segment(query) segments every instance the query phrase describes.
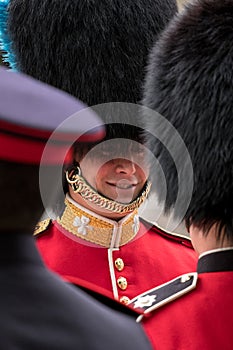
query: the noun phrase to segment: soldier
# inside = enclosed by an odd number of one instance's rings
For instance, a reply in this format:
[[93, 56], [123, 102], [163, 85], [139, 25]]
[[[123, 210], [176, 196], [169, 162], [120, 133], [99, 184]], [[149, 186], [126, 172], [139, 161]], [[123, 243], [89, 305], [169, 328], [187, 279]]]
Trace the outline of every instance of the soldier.
[[[164, 282], [180, 273], [187, 272], [195, 267], [196, 259], [189, 240], [185, 237], [168, 233], [149, 223], [138, 218], [138, 210], [148, 194], [150, 186], [147, 168], [143, 161], [144, 155], [142, 131], [136, 117], [139, 108], [133, 104], [139, 102], [147, 55], [154, 41], [176, 11], [176, 1], [133, 0], [125, 2], [117, 0], [107, 1], [29, 1], [11, 0], [8, 9], [7, 29], [12, 44], [9, 59], [15, 58], [15, 67], [78, 97], [89, 105], [105, 103], [94, 108], [106, 122], [106, 136], [103, 143], [78, 144], [75, 148], [73, 164], [65, 170], [65, 205], [60, 212], [57, 207], [58, 218], [52, 221], [48, 220], [39, 225], [36, 231], [37, 245], [47, 266], [67, 280], [101, 296], [105, 295], [127, 304], [129, 300], [146, 289]], [[151, 277], [151, 272], [156, 264], [157, 272]]]
[[[31, 349], [57, 349], [62, 350], [73, 349], [150, 349], [149, 343], [143, 332], [130, 317], [117, 313], [98, 303], [81, 291], [65, 284], [56, 276], [45, 268], [36, 248], [32, 234], [34, 226], [42, 212], [43, 208], [40, 198], [39, 183], [39, 169], [40, 161], [47, 140], [53, 130], [70, 115], [82, 109], [83, 105], [69, 96], [23, 75], [8, 72], [0, 67], [0, 138], [1, 142], [0, 157], [0, 186], [3, 204], [1, 208], [0, 221], [0, 248], [1, 252], [0, 257], [1, 296], [0, 300], [1, 318], [0, 323], [1, 331], [0, 340], [2, 349]], [[55, 169], [62, 160], [63, 149], [68, 147], [65, 143], [68, 136], [81, 134], [86, 131], [89, 123], [98, 125], [99, 121], [95, 113], [86, 111], [82, 117], [77, 117], [71, 127], [60, 129], [59, 139], [54, 139], [55, 143], [50, 145], [53, 156], [40, 166]], [[91, 137], [96, 140], [100, 138], [100, 128], [95, 135], [92, 131]], [[86, 132], [82, 140], [89, 136]], [[47, 191], [52, 191], [52, 187], [47, 187]]]
[[[187, 274], [140, 296], [133, 301], [133, 305], [142, 310], [148, 317], [142, 318], [144, 326], [153, 343], [155, 349], [164, 349], [194, 350], [198, 349], [213, 350], [221, 349], [228, 350], [232, 349], [233, 313], [233, 184], [233, 121], [232, 117], [233, 103], [233, 50], [232, 46], [233, 36], [233, 2], [229, 0], [218, 1], [210, 0], [200, 0], [188, 5], [183, 13], [173, 20], [156, 45], [151, 56], [145, 90], [144, 104], [158, 111], [177, 129], [186, 144], [192, 160], [194, 175], [194, 187], [190, 204], [184, 218], [190, 233], [193, 245], [199, 256], [196, 273]], [[152, 151], [159, 154], [158, 159], [167, 176], [168, 200], [166, 207], [171, 209], [176, 199], [176, 172], [160, 144], [152, 139], [150, 146]], [[157, 128], [157, 122], [149, 116], [145, 116], [145, 124], [151, 128]], [[186, 189], [190, 186], [187, 178]], [[171, 141], [174, 137], [168, 132]], [[180, 214], [179, 207], [175, 215]]]

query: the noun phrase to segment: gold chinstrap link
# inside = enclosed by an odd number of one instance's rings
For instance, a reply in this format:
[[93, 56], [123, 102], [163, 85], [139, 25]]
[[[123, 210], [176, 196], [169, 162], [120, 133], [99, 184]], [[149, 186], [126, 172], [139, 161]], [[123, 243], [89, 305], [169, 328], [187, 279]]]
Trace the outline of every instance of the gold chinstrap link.
[[139, 197], [132, 202], [128, 204], [124, 204], [108, 199], [101, 195], [96, 192], [85, 180], [80, 174], [81, 173], [79, 168], [77, 168], [78, 172], [77, 173], [76, 169], [70, 172], [66, 171], [66, 181], [70, 184], [72, 188], [75, 193], [79, 193], [84, 199], [89, 201], [94, 204], [95, 204], [103, 209], [106, 209], [115, 213], [127, 213], [139, 208], [142, 203], [144, 202], [148, 195], [151, 187], [151, 183], [149, 182], [146, 183], [146, 188]]

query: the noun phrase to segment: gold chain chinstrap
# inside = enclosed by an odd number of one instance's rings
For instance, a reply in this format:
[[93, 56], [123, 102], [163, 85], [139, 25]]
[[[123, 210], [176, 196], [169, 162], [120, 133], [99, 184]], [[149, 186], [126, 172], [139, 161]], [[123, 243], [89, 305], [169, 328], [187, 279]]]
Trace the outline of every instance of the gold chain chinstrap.
[[99, 194], [86, 182], [84, 178], [80, 175], [81, 173], [80, 169], [77, 166], [77, 169], [74, 169], [70, 172], [66, 171], [66, 181], [70, 184], [72, 188], [75, 193], [79, 193], [84, 199], [98, 206], [103, 209], [106, 209], [115, 213], [128, 213], [133, 211], [139, 208], [142, 203], [144, 202], [148, 195], [151, 187], [151, 183], [149, 182], [146, 183], [145, 188], [139, 197], [138, 197], [132, 202], [128, 204], [123, 204], [107, 198]]

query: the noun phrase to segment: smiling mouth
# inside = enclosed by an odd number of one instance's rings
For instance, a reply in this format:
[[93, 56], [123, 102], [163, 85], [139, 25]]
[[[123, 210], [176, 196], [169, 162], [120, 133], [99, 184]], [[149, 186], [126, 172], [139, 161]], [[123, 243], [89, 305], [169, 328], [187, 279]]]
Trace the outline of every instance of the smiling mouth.
[[126, 182], [128, 183], [122, 183], [124, 182], [118, 183], [109, 183], [108, 181], [108, 185], [109, 185], [116, 188], [121, 190], [125, 190], [134, 189], [137, 185], [138, 184], [133, 184]]

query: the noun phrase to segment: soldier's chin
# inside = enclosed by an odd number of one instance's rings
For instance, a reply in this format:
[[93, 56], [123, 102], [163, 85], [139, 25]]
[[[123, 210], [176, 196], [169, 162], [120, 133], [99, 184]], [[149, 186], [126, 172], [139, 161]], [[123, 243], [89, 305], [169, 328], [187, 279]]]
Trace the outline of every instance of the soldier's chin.
[[123, 191], [124, 193], [120, 193], [118, 192], [122, 192], [122, 191], [118, 191], [116, 198], [114, 200], [120, 203], [127, 204], [131, 203], [134, 199], [134, 195], [131, 191], [131, 193], [125, 193], [126, 191]]
[[131, 188], [131, 190], [124, 190], [118, 189], [117, 192], [106, 195], [105, 193], [99, 191], [98, 193], [102, 196], [110, 200], [115, 201], [122, 204], [130, 204], [136, 197], [134, 192]]

